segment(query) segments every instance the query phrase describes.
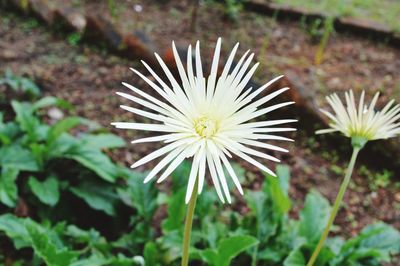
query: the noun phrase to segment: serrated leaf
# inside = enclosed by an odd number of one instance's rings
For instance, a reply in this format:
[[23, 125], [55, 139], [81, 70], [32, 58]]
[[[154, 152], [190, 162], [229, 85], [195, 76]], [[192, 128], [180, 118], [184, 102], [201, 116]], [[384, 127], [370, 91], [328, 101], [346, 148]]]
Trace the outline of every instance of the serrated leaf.
[[64, 248], [59, 248], [55, 245], [52, 242], [44, 230], [38, 225], [32, 222], [25, 221], [25, 226], [27, 230], [31, 240], [32, 246], [34, 250], [36, 255], [45, 261], [47, 265], [54, 266], [67, 266], [71, 265], [72, 260], [78, 255], [75, 252], [69, 251]]
[[330, 212], [330, 206], [328, 200], [316, 191], [311, 191], [306, 197], [304, 208], [300, 211], [300, 228], [299, 233], [307, 239], [309, 243], [313, 243], [318, 241], [326, 225], [329, 218]]
[[57, 179], [50, 177], [44, 181], [42, 182], [38, 181], [35, 177], [31, 176], [29, 179], [28, 183], [32, 191], [37, 198], [43, 203], [52, 206], [56, 205], [59, 200], [60, 196], [59, 191], [59, 187]]
[[0, 201], [4, 204], [9, 207], [14, 207], [16, 203], [18, 195], [18, 189], [15, 181], [18, 175], [19, 171], [14, 168], [4, 167], [1, 169], [0, 184]]
[[113, 148], [123, 147], [127, 145], [126, 144], [125, 141], [121, 138], [113, 134], [98, 134], [96, 135], [86, 135], [82, 137], [82, 141], [88, 146], [94, 149]]
[[74, 194], [82, 199], [91, 207], [96, 210], [102, 211], [111, 216], [115, 215], [114, 203], [117, 197], [112, 187], [101, 183], [84, 182], [78, 187], [69, 188]]

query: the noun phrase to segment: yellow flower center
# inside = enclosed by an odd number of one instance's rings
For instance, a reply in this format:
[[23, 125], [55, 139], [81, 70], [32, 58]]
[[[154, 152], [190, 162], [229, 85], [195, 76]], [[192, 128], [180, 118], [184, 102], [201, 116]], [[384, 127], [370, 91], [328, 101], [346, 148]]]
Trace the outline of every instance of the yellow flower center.
[[216, 133], [218, 129], [218, 125], [216, 120], [206, 116], [202, 116], [194, 120], [194, 127], [196, 132], [199, 136], [207, 138], [211, 137]]

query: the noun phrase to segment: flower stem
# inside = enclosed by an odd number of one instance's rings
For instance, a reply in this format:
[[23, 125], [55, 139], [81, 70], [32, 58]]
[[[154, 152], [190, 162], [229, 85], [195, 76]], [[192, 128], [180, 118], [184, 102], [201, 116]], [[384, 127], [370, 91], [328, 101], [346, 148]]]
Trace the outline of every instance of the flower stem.
[[332, 210], [327, 224], [315, 249], [307, 265], [310, 266], [314, 265], [320, 251], [321, 250], [328, 235], [331, 227], [333, 223], [338, 211], [340, 206], [345, 192], [350, 181], [351, 177], [357, 157], [357, 156], [361, 148], [362, 147], [354, 146], [352, 156], [344, 178], [341, 185]]
[[[187, 212], [186, 216], [184, 232], [183, 246], [182, 251], [183, 252], [182, 257], [182, 261], [181, 266], [187, 266], [189, 261], [189, 257], [190, 239], [192, 225], [194, 213], [194, 211], [197, 199], [198, 194], [196, 189], [194, 189], [191, 196], [190, 200], [188, 204]], [[194, 188], [197, 188], [197, 178], [195, 183]]]

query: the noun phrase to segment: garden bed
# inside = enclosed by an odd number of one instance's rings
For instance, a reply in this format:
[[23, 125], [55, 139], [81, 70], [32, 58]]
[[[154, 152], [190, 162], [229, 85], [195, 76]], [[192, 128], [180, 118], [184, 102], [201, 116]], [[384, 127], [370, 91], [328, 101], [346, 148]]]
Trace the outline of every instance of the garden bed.
[[[310, 93], [318, 106], [324, 107], [324, 96], [332, 92], [343, 92], [352, 87], [358, 94], [364, 88], [370, 98], [377, 90], [382, 93], [380, 103], [392, 98], [400, 102], [400, 51], [384, 44], [348, 35], [336, 34], [332, 35], [324, 53], [322, 64], [315, 66], [314, 59], [319, 44], [312, 41], [313, 37], [309, 27], [297, 22], [280, 22], [265, 16], [244, 12], [239, 13], [236, 23], [225, 19], [223, 7], [216, 4], [199, 6], [195, 33], [190, 28], [192, 6], [184, 1], [161, 4], [156, 1], [142, 1], [134, 4], [128, 1], [116, 1], [116, 15], [112, 16], [105, 1], [88, 1], [74, 5], [72, 0], [71, 5], [83, 12], [91, 12], [95, 16], [106, 16], [123, 32], [141, 31], [150, 37], [157, 51], [165, 51], [174, 39], [182, 48], [200, 39], [204, 58], [211, 58], [216, 38], [223, 37], [223, 59], [236, 41], [240, 42], [240, 53], [250, 48], [256, 55], [256, 60], [262, 62], [254, 80], [259, 83], [265, 82], [275, 76], [285, 73], [296, 77], [296, 81]], [[0, 11], [1, 22], [0, 27], [0, 73], [10, 68], [15, 74], [33, 77], [45, 94], [68, 100], [75, 108], [69, 115], [77, 115], [94, 120], [115, 133], [110, 127], [110, 122], [138, 119], [117, 107], [124, 101], [114, 92], [124, 90], [119, 82], [124, 81], [145, 88], [145, 83], [130, 71], [129, 66], [145, 71], [138, 62], [113, 55], [103, 48], [79, 42], [79, 36], [68, 33], [54, 32], [39, 23], [34, 19]], [[330, 146], [327, 142], [307, 131], [299, 131], [291, 136], [297, 141], [288, 145], [289, 154], [278, 155], [290, 168], [292, 177], [289, 193], [295, 205], [291, 216], [298, 217], [298, 210], [302, 208], [305, 196], [310, 189], [315, 188], [332, 202], [337, 192], [349, 155], [348, 148]], [[367, 168], [362, 165], [367, 159], [359, 163], [349, 190], [345, 197], [345, 204], [334, 223], [340, 227], [340, 234], [348, 237], [356, 235], [364, 226], [379, 219], [400, 229], [400, 211], [399, 174], [390, 169], [382, 176], [383, 169]], [[149, 145], [128, 146], [110, 154], [114, 160], [122, 164], [129, 165], [156, 147]], [[263, 176], [248, 164], [242, 164], [248, 172], [246, 187], [256, 190], [260, 189]], [[127, 141], [139, 137], [130, 131], [118, 131]], [[65, 1], [54, 1], [54, 5], [61, 5]], [[150, 164], [138, 170], [149, 169]], [[249, 211], [238, 207], [239, 212]]]

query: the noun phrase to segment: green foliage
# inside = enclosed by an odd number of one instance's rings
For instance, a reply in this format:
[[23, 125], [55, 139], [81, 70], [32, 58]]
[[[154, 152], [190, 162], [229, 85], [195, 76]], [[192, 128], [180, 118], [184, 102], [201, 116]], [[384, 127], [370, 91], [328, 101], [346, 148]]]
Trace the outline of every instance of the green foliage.
[[[125, 146], [124, 140], [114, 135], [105, 133], [95, 134], [91, 130], [93, 123], [79, 117], [69, 117], [49, 124], [44, 122], [42, 109], [55, 105], [65, 109], [70, 105], [51, 96], [34, 102], [11, 101], [11, 109], [7, 114], [0, 113], [0, 240], [2, 248], [0, 252], [0, 263], [12, 262], [16, 265], [70, 265], [75, 266], [98, 265], [179, 265], [186, 208], [184, 201], [187, 180], [192, 166], [187, 160], [171, 175], [172, 184], [161, 192], [152, 184], [142, 184], [146, 174], [116, 165], [103, 150]], [[320, 236], [328, 218], [330, 207], [328, 201], [316, 191], [311, 191], [306, 197], [304, 206], [299, 213], [299, 219], [291, 219], [288, 214], [293, 204], [289, 196], [290, 173], [288, 166], [278, 165], [276, 171], [278, 178], [266, 175], [260, 191], [245, 191], [245, 197], [239, 204], [242, 214], [220, 203], [213, 188], [205, 188], [198, 200], [195, 212], [190, 255], [193, 262], [219, 266], [240, 265], [302, 266], [306, 263]], [[378, 265], [400, 252], [400, 234], [398, 230], [382, 222], [364, 227], [359, 235], [348, 240], [337, 237], [328, 239], [317, 260], [317, 266], [360, 265]], [[246, 173], [235, 164], [239, 179], [245, 184]], [[24, 209], [28, 219], [13, 215]]]
[[74, 32], [72, 33], [67, 36], [67, 40], [69, 44], [73, 46], [77, 46], [80, 41], [82, 38], [82, 34], [78, 32]]
[[210, 265], [217, 266], [229, 266], [233, 258], [234, 258], [242, 252], [255, 245], [258, 244], [258, 240], [251, 236], [243, 235], [238, 236], [234, 236], [222, 239], [216, 249], [210, 249], [202, 250], [199, 254], [202, 260], [206, 262]]
[[59, 190], [59, 184], [57, 179], [53, 177], [50, 177], [46, 179], [46, 180], [42, 182], [38, 181], [35, 177], [31, 176], [30, 175], [28, 183], [34, 195], [43, 203], [52, 206], [56, 205], [59, 200], [60, 195]]
[[16, 205], [18, 189], [15, 183], [18, 174], [18, 170], [16, 168], [8, 167], [3, 167], [1, 172], [0, 181], [0, 201], [9, 207], [12, 207]]
[[14, 91], [27, 94], [31, 96], [39, 96], [40, 94], [40, 90], [39, 88], [31, 79], [14, 75], [12, 71], [9, 69], [7, 69], [3, 78], [0, 78], [0, 85], [4, 84], [9, 87]]
[[330, 207], [329, 203], [322, 195], [315, 191], [313, 191], [307, 195], [304, 207], [301, 211], [300, 215], [299, 234], [304, 237], [305, 237], [308, 243], [314, 243], [318, 241], [328, 221], [330, 212]]
[[368, 179], [368, 185], [371, 190], [374, 191], [378, 190], [380, 188], [385, 188], [389, 185], [390, 181], [390, 180], [393, 176], [393, 172], [390, 171], [384, 168], [382, 172], [375, 172], [370, 170], [364, 165], [362, 165], [359, 170], [359, 174]]

